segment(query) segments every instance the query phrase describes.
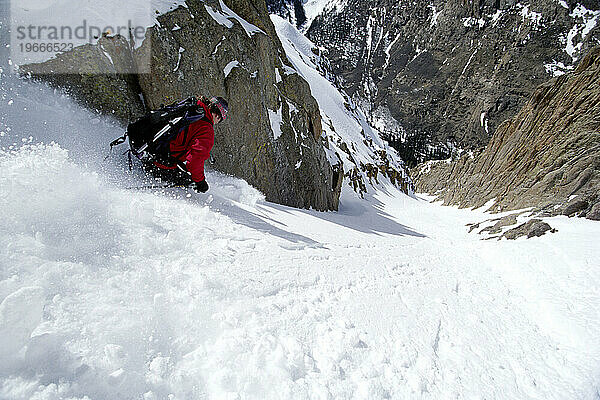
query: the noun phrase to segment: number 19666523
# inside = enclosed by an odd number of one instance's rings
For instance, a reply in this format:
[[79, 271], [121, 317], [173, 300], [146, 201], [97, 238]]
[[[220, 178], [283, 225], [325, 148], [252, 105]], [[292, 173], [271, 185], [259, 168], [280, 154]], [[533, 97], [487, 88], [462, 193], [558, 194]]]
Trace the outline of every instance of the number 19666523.
[[49, 52], [53, 53], [69, 51], [74, 48], [73, 43], [60, 42], [42, 43], [33, 43], [29, 42], [27, 43], [20, 43], [19, 46], [21, 52], [32, 52], [36, 53], [41, 52]]

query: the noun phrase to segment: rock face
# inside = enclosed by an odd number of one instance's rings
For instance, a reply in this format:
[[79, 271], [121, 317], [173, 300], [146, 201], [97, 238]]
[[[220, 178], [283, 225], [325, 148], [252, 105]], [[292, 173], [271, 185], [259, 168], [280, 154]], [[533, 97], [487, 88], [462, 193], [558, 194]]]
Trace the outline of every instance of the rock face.
[[600, 221], [600, 202], [599, 202], [595, 204], [588, 213], [587, 212], [586, 218], [593, 220]]
[[[55, 86], [67, 88], [71, 95], [79, 100], [88, 107], [101, 113], [111, 115], [124, 122], [133, 120], [144, 114], [144, 105], [139, 95], [141, 91], [137, 77], [137, 72], [130, 43], [121, 36], [111, 37], [102, 36], [96, 45], [86, 45], [76, 48], [71, 52], [60, 54], [55, 58], [41, 64], [30, 64], [19, 68], [24, 75], [30, 75], [48, 82]], [[61, 74], [54, 73], [60, 70]]]
[[[226, 97], [230, 106], [229, 119], [215, 128], [214, 168], [244, 179], [264, 193], [267, 200], [291, 206], [324, 210], [337, 210], [343, 176], [340, 166], [330, 164], [323, 148], [321, 120], [318, 106], [307, 84], [295, 71], [286, 57], [269, 18], [265, 3], [258, 0], [229, 0], [229, 7], [216, 0], [204, 1], [187, 0], [187, 5], [158, 17], [159, 25], [149, 29], [141, 47], [123, 52], [112, 51], [107, 44], [126, 42], [120, 38], [103, 38], [104, 42], [65, 54], [58, 59], [42, 64], [28, 66], [25, 71], [61, 86], [65, 86], [92, 107], [112, 113], [124, 122], [129, 121], [143, 111], [138, 94], [142, 94], [147, 107], [154, 108], [188, 96], [202, 94]], [[151, 73], [127, 76], [113, 75], [91, 75], [94, 71], [78, 70], [76, 66], [107, 62], [98, 50], [103, 46], [113, 62], [126, 62], [151, 59]], [[73, 75], [51, 75], [53, 64], [58, 62], [73, 66]], [[120, 93], [118, 98], [109, 96], [98, 103], [93, 99], [104, 98], [103, 93]], [[132, 83], [127, 77], [135, 77]]]
[[[340, 86], [357, 99], [365, 99], [364, 106], [375, 122], [386, 127], [388, 139], [400, 152], [405, 161], [414, 164], [425, 159], [445, 158], [452, 153], [455, 146], [467, 150], [485, 146], [496, 129], [503, 121], [514, 116], [537, 87], [551, 76], [570, 70], [587, 51], [600, 43], [600, 4], [596, 1], [516, 0], [443, 0], [381, 1], [349, 0], [342, 2], [334, 2], [306, 28], [308, 37], [316, 44], [322, 46]], [[271, 0], [274, 9], [290, 15], [290, 7], [276, 6], [283, 0]]]
[[[259, 1], [236, 0], [230, 4], [237, 14], [256, 27], [242, 26], [235, 17], [228, 18], [231, 26], [218, 24], [209, 13], [234, 15], [233, 11], [221, 8], [218, 2], [189, 2], [187, 9], [181, 8], [158, 18], [160, 25], [149, 31], [152, 56], [152, 75], [141, 75], [140, 82], [147, 104], [154, 109], [160, 104], [198, 93], [209, 93], [225, 97], [230, 103], [230, 119], [216, 130], [216, 142], [213, 154], [215, 168], [242, 178], [263, 191], [267, 200], [292, 206], [325, 210], [337, 209], [342, 179], [342, 173], [328, 163], [321, 141], [321, 121], [318, 106], [311, 94], [307, 83], [293, 70], [278, 40], [264, 4]], [[139, 56], [150, 49], [142, 45]]]
[[500, 125], [486, 149], [478, 155], [466, 155], [455, 162], [433, 161], [423, 164], [413, 170], [412, 175], [418, 191], [436, 193], [447, 204], [454, 204], [464, 207], [481, 207], [492, 199], [496, 199], [491, 211], [500, 211], [533, 207], [544, 210], [546, 215], [564, 214], [585, 216], [588, 212], [591, 217], [596, 215], [600, 198], [600, 47], [595, 47], [582, 61], [574, 72], [553, 79], [537, 88], [530, 100], [516, 116]]
[[307, 19], [305, 13], [301, 0], [268, 0], [267, 3], [268, 10], [270, 14], [276, 14], [288, 20], [295, 26], [299, 28], [305, 23]]

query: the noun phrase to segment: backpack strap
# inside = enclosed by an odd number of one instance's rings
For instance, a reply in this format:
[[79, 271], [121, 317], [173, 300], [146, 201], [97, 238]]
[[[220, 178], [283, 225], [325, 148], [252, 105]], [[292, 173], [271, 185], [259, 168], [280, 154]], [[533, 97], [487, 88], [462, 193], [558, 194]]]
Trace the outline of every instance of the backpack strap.
[[110, 147], [109, 152], [105, 158], [104, 157], [104, 162], [105, 162], [109, 159], [112, 154], [113, 147], [114, 147], [123, 143], [124, 143], [127, 137], [127, 132], [125, 132], [125, 134], [123, 136], [116, 139], [110, 143]]
[[116, 139], [110, 143], [110, 149], [112, 150], [113, 147], [121, 144], [125, 142], [127, 137], [127, 131], [123, 136]]

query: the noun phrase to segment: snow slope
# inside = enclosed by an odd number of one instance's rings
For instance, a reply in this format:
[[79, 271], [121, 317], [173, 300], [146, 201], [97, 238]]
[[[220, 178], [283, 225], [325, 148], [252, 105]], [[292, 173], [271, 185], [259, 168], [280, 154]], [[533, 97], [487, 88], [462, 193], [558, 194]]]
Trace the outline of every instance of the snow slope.
[[117, 126], [78, 107], [67, 98], [45, 87], [1, 76], [0, 109], [0, 399], [435, 399], [458, 398], [517, 399], [597, 399], [600, 388], [600, 324], [599, 223], [561, 217], [548, 220], [559, 232], [530, 240], [482, 241], [464, 225], [487, 218], [481, 211], [460, 210], [409, 197], [388, 185], [361, 201], [345, 186], [339, 213], [322, 213], [271, 204], [243, 181], [209, 171], [210, 195], [189, 195], [181, 189], [146, 191], [126, 188], [147, 183], [140, 172], [128, 173], [119, 151], [104, 164], [104, 144], [120, 134]]
[[[339, 90], [327, 79], [321, 74], [319, 63], [323, 61], [312, 50], [318, 48], [304, 36], [291, 24], [286, 20], [276, 15], [270, 15], [271, 19], [288, 58], [298, 73], [309, 83], [313, 97], [317, 100], [320, 108], [324, 131], [330, 147], [327, 152], [332, 165], [338, 164], [336, 152], [340, 156], [346, 173], [355, 169], [365, 183], [365, 191], [369, 191], [367, 185], [377, 189], [379, 183], [389, 183], [389, 179], [381, 174], [375, 180], [368, 178], [363, 165], [383, 164], [379, 154], [385, 154], [389, 165], [401, 173], [403, 179], [409, 180], [404, 163], [398, 156], [395, 150], [382, 140], [377, 130], [370, 126], [365, 115], [352, 101], [349, 97]], [[346, 180], [347, 185], [351, 184], [350, 180]]]

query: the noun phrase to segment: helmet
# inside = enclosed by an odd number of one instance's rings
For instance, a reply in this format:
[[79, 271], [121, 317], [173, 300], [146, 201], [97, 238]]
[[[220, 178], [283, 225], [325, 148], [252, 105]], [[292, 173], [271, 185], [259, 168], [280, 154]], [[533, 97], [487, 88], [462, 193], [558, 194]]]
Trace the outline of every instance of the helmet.
[[[220, 97], [213, 97], [211, 100], [211, 105], [215, 106], [223, 121], [227, 118], [228, 108], [228, 104], [226, 100], [224, 98]], [[213, 108], [215, 107], [210, 107]]]

